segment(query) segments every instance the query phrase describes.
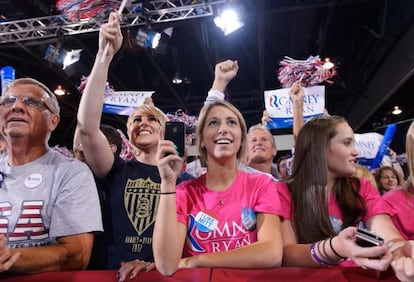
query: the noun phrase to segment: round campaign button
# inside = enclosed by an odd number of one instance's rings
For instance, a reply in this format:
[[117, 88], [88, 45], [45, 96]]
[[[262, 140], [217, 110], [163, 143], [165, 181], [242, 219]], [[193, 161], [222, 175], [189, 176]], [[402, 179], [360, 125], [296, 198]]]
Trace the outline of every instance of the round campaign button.
[[256, 226], [256, 215], [252, 207], [244, 207], [241, 212], [241, 216], [242, 222], [245, 228], [250, 231], [254, 230]]
[[30, 175], [26, 178], [24, 185], [28, 188], [34, 188], [38, 186], [42, 181], [42, 175], [38, 173], [34, 173]]

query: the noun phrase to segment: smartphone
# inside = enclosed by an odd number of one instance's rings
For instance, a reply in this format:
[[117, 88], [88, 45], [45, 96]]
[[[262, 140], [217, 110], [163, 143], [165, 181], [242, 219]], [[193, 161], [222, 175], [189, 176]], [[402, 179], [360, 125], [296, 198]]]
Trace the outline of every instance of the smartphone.
[[167, 140], [171, 140], [177, 147], [177, 152], [179, 156], [183, 158], [184, 157], [185, 147], [185, 126], [184, 122], [166, 122], [165, 127], [165, 135], [164, 139]]
[[356, 235], [356, 243], [360, 246], [365, 247], [380, 246], [384, 243], [384, 239], [381, 237], [365, 229], [358, 228], [355, 237]]

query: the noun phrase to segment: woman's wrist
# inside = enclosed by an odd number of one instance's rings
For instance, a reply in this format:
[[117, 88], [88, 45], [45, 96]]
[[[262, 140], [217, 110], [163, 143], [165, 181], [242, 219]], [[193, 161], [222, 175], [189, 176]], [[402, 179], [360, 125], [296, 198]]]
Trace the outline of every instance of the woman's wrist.
[[393, 255], [393, 259], [399, 258], [400, 257], [405, 255], [403, 253], [405, 245], [409, 244], [409, 242], [401, 238], [402, 239], [394, 239], [387, 242], [387, 245], [389, 250]]
[[333, 253], [338, 259], [343, 260], [347, 259], [347, 257], [343, 255], [339, 250], [338, 252], [337, 244], [334, 245], [334, 241], [333, 243], [334, 238], [338, 238], [338, 236], [334, 236], [329, 239], [329, 244], [331, 249]]
[[216, 78], [213, 82], [213, 84], [211, 88], [211, 90], [221, 91], [223, 94], [226, 89], [229, 82], [229, 81], [222, 79], [218, 79]]
[[[104, 55], [104, 54], [103, 50], [99, 50], [96, 55], [96, 56], [95, 60], [99, 62], [101, 62], [102, 58]], [[105, 58], [103, 60], [108, 62], [112, 62], [111, 61], [113, 57], [114, 56], [110, 55], [106, 54]]]
[[302, 100], [293, 100], [293, 104], [294, 108], [301, 109], [303, 109], [304, 103], [304, 101]]
[[331, 240], [333, 238], [327, 238], [329, 239], [322, 240], [311, 244], [310, 249], [310, 253], [312, 258], [317, 264], [325, 266], [336, 265], [341, 262], [342, 259], [346, 259], [343, 257], [337, 257], [330, 248]]
[[175, 182], [165, 181], [162, 178], [159, 192], [160, 196], [162, 194], [168, 195], [171, 194], [175, 194], [176, 190], [175, 188], [176, 186], [176, 180], [173, 181]]
[[172, 195], [176, 194], [176, 191], [162, 191], [158, 194], [163, 195]]

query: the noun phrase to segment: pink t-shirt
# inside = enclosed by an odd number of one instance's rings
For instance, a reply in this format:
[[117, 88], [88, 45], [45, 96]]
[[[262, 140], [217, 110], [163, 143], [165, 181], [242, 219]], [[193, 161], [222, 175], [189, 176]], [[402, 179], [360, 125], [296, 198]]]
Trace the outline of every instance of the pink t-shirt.
[[[394, 212], [392, 210], [385, 202], [375, 187], [371, 183], [369, 180], [363, 179], [360, 178], [361, 187], [359, 193], [365, 200], [367, 208], [367, 211], [364, 217], [360, 219], [363, 223], [366, 223], [368, 219], [375, 215], [382, 214], [388, 214], [392, 216]], [[333, 193], [331, 193], [329, 197], [328, 206], [328, 211], [331, 223], [334, 229], [338, 233], [342, 228], [342, 222], [343, 218], [338, 204]], [[277, 189], [281, 203], [282, 209], [282, 216], [287, 219], [291, 219], [291, 198], [290, 193], [285, 183], [281, 182], [277, 182]]]
[[176, 192], [177, 217], [179, 221], [187, 226], [187, 238], [183, 253], [184, 257], [197, 255], [201, 253], [209, 253], [226, 251], [251, 244], [257, 241], [256, 219], [255, 214], [257, 213], [280, 214], [280, 201], [276, 190], [275, 183], [271, 177], [261, 174], [250, 174], [240, 171], [239, 172], [234, 182], [227, 190], [219, 192], [211, 191], [205, 184], [205, 174], [195, 179], [183, 182], [177, 186]]
[[[373, 216], [380, 214], [386, 214], [393, 215], [393, 211], [385, 202], [379, 193], [377, 189], [373, 186], [369, 180], [360, 178], [361, 187], [359, 193], [365, 200], [367, 208], [365, 216], [360, 219], [365, 226], [367, 220]], [[339, 233], [342, 229], [343, 218], [338, 204], [333, 193], [331, 193], [328, 202], [328, 212], [332, 226], [336, 233]], [[290, 193], [285, 183], [278, 181], [277, 186], [283, 212], [282, 215], [284, 219], [291, 219], [291, 198]], [[351, 260], [347, 260], [340, 263], [339, 265], [345, 267], [352, 267], [357, 265]]]
[[409, 240], [414, 240], [414, 196], [402, 190], [398, 189], [393, 189], [383, 195], [383, 199], [388, 203], [395, 212], [394, 216], [392, 218], [394, 224], [404, 239]]

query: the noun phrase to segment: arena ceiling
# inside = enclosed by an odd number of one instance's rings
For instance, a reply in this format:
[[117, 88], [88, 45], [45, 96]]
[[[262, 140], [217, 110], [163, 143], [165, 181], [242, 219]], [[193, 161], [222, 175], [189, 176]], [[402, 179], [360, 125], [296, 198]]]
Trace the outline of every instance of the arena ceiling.
[[[215, 62], [229, 58], [238, 60], [240, 67], [239, 76], [228, 86], [228, 99], [240, 109], [249, 125], [258, 123], [264, 108], [263, 91], [280, 88], [277, 78], [278, 63], [285, 56], [304, 60], [311, 55], [319, 55], [323, 58], [329, 57], [336, 63], [339, 75], [334, 78], [334, 84], [326, 88], [327, 109], [331, 113], [345, 116], [357, 132], [377, 131], [382, 134], [385, 124], [397, 121], [400, 134], [394, 138], [401, 141], [410, 121], [414, 116], [413, 102], [414, 88], [414, 2], [409, 0], [273, 0], [193, 1], [159, 1], [131, 1], [140, 4], [148, 11], [138, 17], [140, 24], [125, 21], [123, 26], [124, 46], [115, 58], [110, 71], [109, 82], [117, 90], [154, 90], [153, 101], [163, 110], [170, 113], [180, 109], [194, 115], [198, 113], [213, 79]], [[44, 17], [59, 17], [62, 13], [55, 8], [56, 1], [24, 0], [0, 0], [0, 13], [4, 22], [0, 26], [0, 66], [9, 65], [16, 69], [16, 77], [30, 76], [40, 80], [52, 88], [61, 85], [70, 93], [59, 98], [62, 109], [62, 122], [52, 136], [50, 143], [71, 147], [78, 103], [81, 95], [77, 89], [82, 75], [88, 75], [97, 50], [97, 30], [92, 28], [87, 32], [70, 33], [66, 28], [69, 23], [56, 21], [48, 22], [59, 26], [48, 37], [42, 29], [42, 24], [34, 25], [32, 31], [15, 38], [6, 37], [4, 26], [15, 21], [30, 20], [31, 24]], [[244, 27], [226, 37], [214, 24], [213, 16], [206, 13], [191, 17], [189, 13], [177, 13], [194, 7], [208, 7], [213, 14], [230, 3], [239, 9]], [[58, 42], [66, 49], [82, 49], [80, 61], [64, 69], [44, 59], [45, 52], [48, 46]], [[173, 27], [172, 36], [164, 36], [161, 47], [154, 50], [140, 47], [133, 43], [138, 26], [160, 31]], [[104, 114], [103, 121], [124, 130], [125, 117]], [[176, 14], [167, 19], [160, 20], [153, 16], [168, 11], [167, 7]], [[177, 72], [184, 78], [184, 83], [177, 85], [171, 81]], [[397, 104], [404, 112], [397, 116], [392, 115], [391, 111]], [[401, 150], [401, 144], [394, 144]]]

